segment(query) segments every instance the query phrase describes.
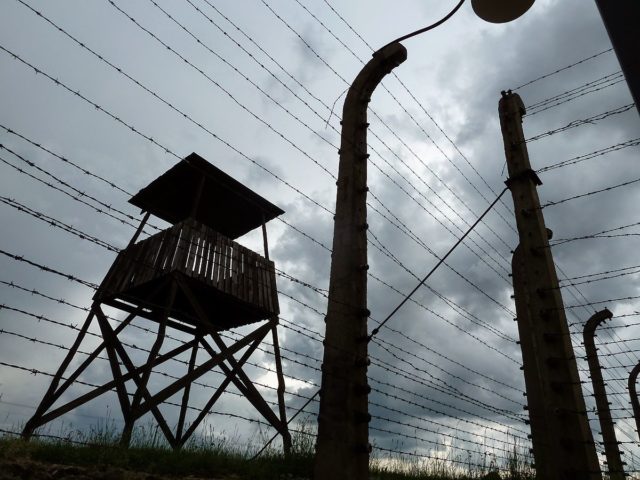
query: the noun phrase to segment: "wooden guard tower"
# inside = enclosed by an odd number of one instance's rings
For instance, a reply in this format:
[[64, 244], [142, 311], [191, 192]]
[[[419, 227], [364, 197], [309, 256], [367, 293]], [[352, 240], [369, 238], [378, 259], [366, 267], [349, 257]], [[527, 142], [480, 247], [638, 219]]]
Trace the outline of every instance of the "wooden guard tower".
[[[35, 413], [23, 429], [23, 438], [29, 438], [37, 428], [109, 391], [116, 390], [125, 423], [121, 441], [128, 446], [135, 421], [150, 411], [172, 447], [180, 448], [194, 432], [230, 383], [234, 384], [264, 418], [282, 435], [285, 452], [290, 449], [291, 440], [287, 425], [284, 401], [284, 385], [277, 333], [279, 309], [273, 262], [269, 260], [265, 223], [285, 212], [193, 153], [137, 193], [129, 202], [147, 212], [128, 246], [120, 252], [96, 293], [88, 316]], [[278, 382], [278, 414], [273, 411], [241, 368], [269, 332], [272, 336]], [[143, 365], [134, 365], [118, 336], [137, 316], [158, 323], [153, 344]], [[106, 352], [113, 379], [72, 400], [60, 405], [61, 396], [102, 352]], [[185, 426], [191, 384], [213, 368], [221, 369], [225, 377], [191, 425]], [[190, 355], [186, 374], [155, 393], [148, 389], [148, 380], [155, 368], [188, 351]], [[263, 227], [264, 257], [232, 241], [257, 227]], [[95, 319], [103, 341], [88, 357], [78, 355], [78, 349]], [[171, 428], [158, 407], [181, 390], [182, 394], [175, 431]], [[137, 242], [150, 214], [174, 225]], [[171, 329], [186, 333], [190, 340], [167, 352], [160, 353], [166, 333]], [[219, 332], [255, 323], [257, 327], [232, 344], [224, 342]], [[127, 317], [114, 328], [103, 311], [103, 304], [125, 312]], [[76, 355], [81, 363], [73, 370], [69, 368]], [[206, 356], [206, 360], [196, 364], [198, 354]]]

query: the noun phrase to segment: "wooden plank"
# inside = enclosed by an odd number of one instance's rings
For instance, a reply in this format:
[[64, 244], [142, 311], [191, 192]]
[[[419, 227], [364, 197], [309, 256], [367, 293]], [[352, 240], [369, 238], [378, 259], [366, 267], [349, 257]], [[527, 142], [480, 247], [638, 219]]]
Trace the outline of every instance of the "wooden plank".
[[143, 248], [140, 243], [134, 245], [132, 250], [128, 252], [125, 267], [123, 268], [122, 275], [118, 282], [116, 291], [120, 292], [128, 288], [134, 281], [136, 272], [135, 268], [137, 263], [138, 257], [144, 253]]
[[212, 282], [215, 287], [218, 288], [218, 283], [220, 275], [221, 265], [221, 252], [222, 246], [221, 239], [221, 235], [217, 235], [214, 250], [215, 250], [214, 255], [212, 259], [212, 269], [213, 267], [212, 276]]
[[256, 266], [256, 289], [258, 294], [257, 297], [257, 304], [261, 309], [264, 304], [264, 291], [262, 287], [263, 282], [262, 279], [262, 273], [263, 271], [262, 264], [258, 259]]
[[254, 266], [255, 262], [254, 255], [252, 254], [248, 254], [245, 265], [245, 276], [247, 283], [247, 301], [251, 303], [255, 303], [255, 295], [254, 280], [255, 270]]
[[139, 272], [136, 279], [136, 284], [138, 285], [146, 282], [152, 279], [155, 273], [154, 266], [154, 260], [160, 247], [160, 242], [161, 238], [159, 235], [155, 235], [140, 243], [145, 250], [145, 252], [140, 263], [137, 267]]
[[163, 232], [162, 238], [162, 242], [157, 255], [156, 259], [154, 263], [155, 273], [156, 277], [162, 275], [165, 271], [167, 260], [167, 255], [171, 248], [172, 240], [171, 238], [172, 234], [171, 229], [168, 229]]
[[267, 273], [268, 284], [269, 294], [269, 310], [272, 314], [277, 312], [275, 306], [277, 302], [276, 294], [276, 285], [274, 265], [273, 261], [268, 261], [269, 269]]
[[229, 243], [228, 239], [223, 237], [224, 239], [223, 262], [224, 268], [223, 266], [224, 279], [222, 282], [222, 288], [223, 292], [228, 293], [230, 292], [230, 265], [231, 247]]
[[121, 286], [123, 282], [124, 277], [126, 274], [130, 261], [129, 255], [132, 255], [135, 251], [135, 244], [132, 250], [126, 250], [121, 253], [121, 257], [117, 258], [118, 265], [113, 267], [114, 268], [109, 284], [109, 293], [115, 294], [121, 290]]
[[120, 270], [120, 265], [123, 263], [125, 255], [125, 251], [121, 251], [116, 258], [105, 276], [99, 288], [94, 296], [94, 299], [102, 298], [104, 296], [108, 296], [115, 292], [115, 285], [117, 281]]
[[208, 262], [210, 247], [210, 238], [204, 234], [201, 241], [201, 247], [200, 260], [198, 279], [206, 284], [208, 281], [206, 274], [208, 266]]
[[[141, 416], [147, 412], [152, 406], [156, 406], [165, 401], [184, 387], [187, 383], [192, 383], [218, 365], [222, 368], [227, 367], [221, 362], [227, 361], [232, 362], [233, 355], [255, 341], [260, 342], [268, 332], [270, 325], [266, 324], [246, 336], [224, 351], [214, 355], [208, 360], [197, 367], [191, 372], [183, 376], [166, 387], [150, 398], [142, 405], [138, 412]], [[208, 321], [205, 317], [202, 321], [204, 326], [208, 325]]]
[[200, 224], [196, 230], [195, 229], [197, 240], [196, 239], [197, 247], [195, 254], [193, 271], [192, 272], [192, 276], [200, 280], [203, 280], [203, 273], [205, 253], [206, 239], [206, 233], [204, 225]]
[[190, 234], [188, 238], [189, 243], [188, 246], [188, 255], [184, 272], [193, 277], [196, 272], [194, 271], [197, 267], [197, 256], [199, 244], [199, 233], [197, 227], [193, 226], [190, 226]]
[[275, 265], [273, 265], [272, 274], [272, 282], [273, 288], [272, 287], [273, 308], [272, 313], [277, 316], [280, 312], [279, 307], [279, 301], [278, 294], [276, 277], [275, 272]]
[[262, 266], [262, 276], [264, 296], [264, 308], [268, 311], [270, 311], [270, 302], [271, 294], [269, 286], [269, 274], [268, 265], [267, 261], [263, 259]]
[[[114, 379], [100, 386], [89, 392], [82, 395], [74, 400], [56, 408], [40, 418], [39, 424], [42, 425], [50, 421], [99, 396], [115, 387], [117, 383]], [[191, 340], [160, 356], [155, 359], [152, 366], [156, 366], [162, 364], [179, 355], [193, 346], [197, 339]], [[124, 373], [121, 380], [126, 382], [134, 378], [134, 376], [142, 372], [144, 365]]]
[[180, 237], [177, 246], [177, 252], [175, 257], [174, 268], [181, 272], [186, 272], [185, 265], [189, 251], [189, 247], [191, 235], [191, 230], [189, 226], [183, 223], [181, 227]]
[[[233, 369], [225, 374], [225, 378], [218, 388], [204, 406], [198, 416], [190, 426], [188, 430], [180, 440], [182, 444], [190, 437], [208, 413], [235, 376], [255, 350], [262, 340], [263, 339], [257, 339], [244, 353]], [[204, 339], [201, 341], [207, 346], [207, 350], [210, 354], [215, 353]]]
[[[176, 440], [179, 446], [182, 446], [186, 440], [182, 435], [190, 395], [191, 383], [190, 383], [185, 386], [182, 398], [179, 415], [178, 424], [176, 428]], [[190, 357], [187, 373], [191, 373], [194, 369], [197, 356], [198, 344], [194, 344]]]
[[242, 248], [239, 252], [238, 279], [238, 296], [242, 301], [246, 301], [246, 279], [244, 271], [245, 267], [246, 259], [246, 249]]
[[239, 245], [233, 242], [233, 251], [231, 259], [231, 292], [234, 297], [238, 297], [239, 268], [239, 258], [240, 256]]
[[207, 255], [209, 240], [207, 229], [205, 225], [201, 225], [199, 230], [200, 240], [200, 245], [198, 255], [198, 259], [197, 278], [204, 282], [205, 278]]
[[244, 253], [243, 269], [244, 297], [244, 301], [251, 302], [251, 291], [250, 284], [251, 286], [250, 277], [250, 269], [251, 255], [249, 250], [245, 250]]
[[272, 294], [271, 281], [270, 262], [266, 261], [264, 265], [265, 265], [264, 273], [265, 291], [265, 306], [270, 313], [272, 310]]
[[212, 237], [208, 235], [206, 241], [205, 253], [203, 269], [203, 278], [206, 283], [209, 284], [211, 283], [211, 272], [212, 268], [211, 261], [211, 257], [213, 253], [213, 241]]
[[118, 360], [114, 343], [118, 341], [117, 337], [114, 335], [109, 335], [104, 324], [108, 320], [102, 315], [98, 314], [97, 316], [99, 325], [103, 338], [104, 344], [106, 348], [109, 362], [113, 378], [116, 382], [116, 390], [122, 413], [126, 423], [133, 422], [134, 420], [131, 415], [131, 405], [121, 369]]
[[217, 243], [218, 240], [216, 235], [211, 236], [210, 248], [210, 252], [208, 260], [208, 273], [207, 275], [209, 279], [211, 285], [215, 286], [216, 282], [217, 269], [216, 268]]
[[179, 223], [178, 225], [174, 225], [171, 229], [170, 243], [168, 244], [167, 257], [165, 269], [168, 271], [173, 271], [176, 267], [178, 251], [179, 242], [181, 237], [181, 231], [182, 227]]

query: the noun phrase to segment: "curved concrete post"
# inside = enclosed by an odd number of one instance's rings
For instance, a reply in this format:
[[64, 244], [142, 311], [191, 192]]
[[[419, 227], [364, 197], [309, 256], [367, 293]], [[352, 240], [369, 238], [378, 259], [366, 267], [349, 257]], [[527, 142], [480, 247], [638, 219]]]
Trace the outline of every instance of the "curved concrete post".
[[600, 467], [588, 419], [579, 376], [552, 254], [549, 245], [551, 231], [546, 228], [537, 190], [541, 182], [530, 163], [522, 122], [525, 109], [520, 95], [510, 92], [503, 92], [499, 105], [499, 113], [509, 177], [506, 183], [512, 195], [519, 238], [519, 245], [513, 258], [514, 290], [522, 353], [536, 471], [538, 478], [546, 480], [601, 480]]
[[584, 342], [594, 393], [603, 440], [609, 473], [610, 480], [623, 480], [625, 476], [623, 469], [623, 465], [609, 406], [607, 399], [606, 391], [594, 339], [596, 329], [599, 325], [607, 320], [612, 318], [613, 315], [607, 308], [592, 315], [585, 325], [583, 333]]
[[630, 374], [628, 381], [628, 387], [632, 406], [636, 423], [636, 431], [640, 438], [640, 402], [638, 398], [636, 387], [637, 378], [640, 371], [640, 363], [638, 363], [633, 369]]
[[359, 73], [349, 90], [343, 108], [342, 129], [332, 256], [326, 328], [314, 479], [319, 480], [364, 480], [368, 478], [369, 451], [368, 436], [368, 424], [367, 345], [367, 243], [366, 203], [367, 183], [367, 108], [373, 91], [384, 77], [407, 58], [406, 50], [400, 43], [394, 43], [378, 51]]

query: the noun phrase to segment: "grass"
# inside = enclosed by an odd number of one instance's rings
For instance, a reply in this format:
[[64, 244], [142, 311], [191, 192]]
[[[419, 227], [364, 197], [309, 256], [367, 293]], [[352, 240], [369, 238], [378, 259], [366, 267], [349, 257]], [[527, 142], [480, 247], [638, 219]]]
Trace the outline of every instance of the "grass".
[[250, 480], [310, 477], [313, 463], [313, 436], [309, 436], [310, 428], [308, 422], [297, 425], [293, 434], [293, 454], [285, 458], [276, 447], [269, 447], [256, 459], [251, 459], [258, 448], [266, 443], [266, 434], [259, 433], [254, 445], [239, 444], [236, 434], [227, 435], [217, 433], [211, 428], [203, 435], [191, 439], [180, 451], [170, 449], [158, 427], [148, 426], [135, 427], [130, 448], [118, 446], [120, 432], [112, 422], [103, 422], [85, 431], [77, 430], [68, 425], [45, 433], [27, 442], [15, 437], [0, 437], [0, 462], [13, 461], [51, 463], [77, 466], [100, 470], [124, 470], [150, 474], [183, 477], [189, 476], [212, 478], [227, 477]]
[[[119, 469], [154, 475], [249, 479], [275, 479], [308, 478], [312, 477], [315, 436], [311, 424], [307, 419], [293, 429], [293, 453], [286, 458], [276, 447], [267, 448], [257, 459], [251, 460], [254, 453], [266, 440], [266, 434], [259, 434], [254, 446], [237, 443], [237, 436], [220, 434], [209, 428], [207, 433], [192, 440], [179, 451], [170, 450], [158, 428], [148, 426], [136, 427], [130, 448], [118, 447], [119, 431], [112, 423], [99, 424], [85, 432], [67, 428], [55, 435], [49, 432], [50, 437], [43, 437], [26, 442], [20, 439], [5, 437], [0, 439], [0, 462], [20, 460], [78, 466], [90, 469]], [[534, 479], [528, 466], [529, 461], [515, 449], [503, 466], [488, 454], [473, 459], [447, 458], [425, 461], [416, 456], [398, 454], [394, 456], [381, 458], [372, 457], [370, 479], [375, 480], [457, 480], [472, 479], [495, 480], [501, 479], [520, 480]]]

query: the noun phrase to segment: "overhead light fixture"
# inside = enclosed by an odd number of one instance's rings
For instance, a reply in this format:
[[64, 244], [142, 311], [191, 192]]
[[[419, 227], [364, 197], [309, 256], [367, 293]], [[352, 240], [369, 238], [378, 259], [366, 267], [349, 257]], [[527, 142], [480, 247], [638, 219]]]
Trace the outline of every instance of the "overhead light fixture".
[[533, 4], [535, 0], [472, 0], [472, 7], [477, 16], [486, 21], [492, 23], [505, 23], [514, 20], [524, 14]]

